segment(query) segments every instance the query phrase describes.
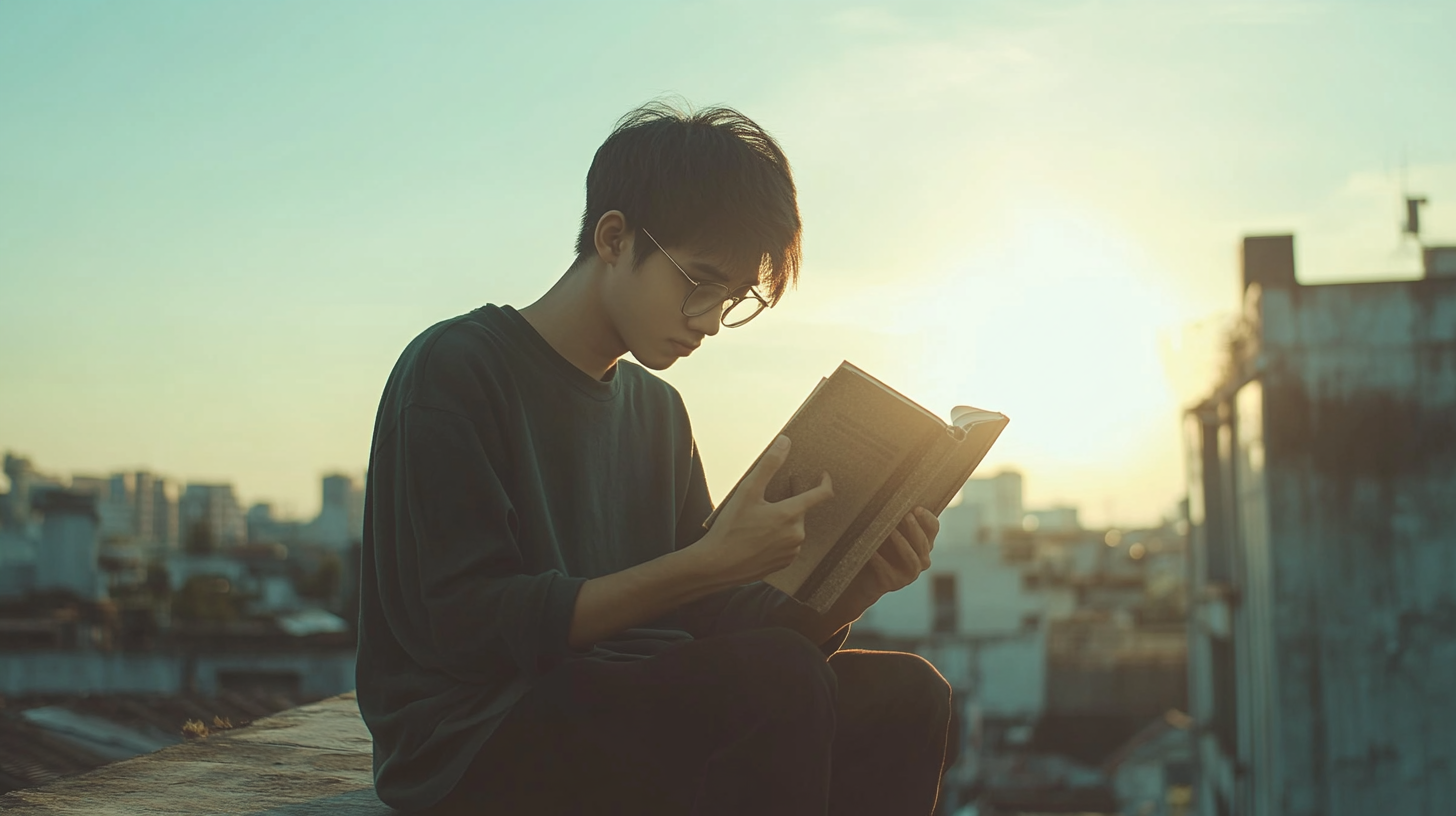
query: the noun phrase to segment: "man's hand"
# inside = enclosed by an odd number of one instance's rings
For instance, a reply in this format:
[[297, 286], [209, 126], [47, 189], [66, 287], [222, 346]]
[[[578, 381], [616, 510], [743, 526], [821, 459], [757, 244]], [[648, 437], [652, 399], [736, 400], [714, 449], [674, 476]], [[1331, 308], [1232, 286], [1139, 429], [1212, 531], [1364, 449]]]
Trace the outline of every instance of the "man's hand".
[[918, 506], [913, 512], [905, 517], [851, 582], [832, 607], [823, 614], [810, 636], [817, 643], [822, 643], [843, 627], [857, 620], [884, 595], [909, 585], [930, 565], [930, 554], [940, 527], [938, 518]]
[[816, 487], [778, 502], [767, 502], [764, 497], [765, 490], [786, 459], [790, 448], [789, 437], [779, 436], [744, 480], [739, 489], [724, 506], [710, 531], [688, 550], [698, 550], [713, 573], [730, 585], [751, 583], [788, 566], [797, 556], [805, 536], [804, 519], [809, 510], [834, 495], [829, 474], [825, 473]]
[[905, 517], [851, 582], [845, 594], [852, 595], [867, 608], [884, 595], [907, 586], [931, 565], [931, 552], [940, 527], [939, 519], [921, 506]]

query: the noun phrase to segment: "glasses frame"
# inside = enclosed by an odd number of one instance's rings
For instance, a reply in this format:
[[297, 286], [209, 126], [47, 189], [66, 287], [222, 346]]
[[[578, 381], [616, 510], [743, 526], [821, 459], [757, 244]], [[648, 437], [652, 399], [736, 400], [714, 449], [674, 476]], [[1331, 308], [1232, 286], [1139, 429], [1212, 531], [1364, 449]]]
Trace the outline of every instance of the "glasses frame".
[[[692, 277], [662, 246], [644, 227], [641, 230], [694, 288], [690, 290], [683, 300], [680, 309], [683, 315], [689, 317], [700, 316], [725, 303], [730, 304], [723, 308], [719, 319], [726, 328], [735, 328], [743, 326], [771, 306], [754, 287], [750, 286], [746, 295], [734, 296], [729, 288], [723, 284], [699, 282]], [[721, 300], [714, 301], [716, 305], [696, 312], [689, 312], [687, 305], [698, 290], [706, 287], [720, 289], [724, 294]], [[731, 311], [746, 300], [757, 301], [757, 308], [745, 318], [731, 322], [727, 319]]]

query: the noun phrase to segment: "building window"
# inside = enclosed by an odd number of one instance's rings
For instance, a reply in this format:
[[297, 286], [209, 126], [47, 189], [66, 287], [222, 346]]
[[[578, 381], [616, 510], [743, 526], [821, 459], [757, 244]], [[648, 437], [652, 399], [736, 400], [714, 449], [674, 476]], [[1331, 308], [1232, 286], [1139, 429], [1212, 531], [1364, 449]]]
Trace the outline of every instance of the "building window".
[[958, 604], [955, 574], [935, 574], [932, 583], [932, 632], [937, 633], [952, 633], [957, 630], [958, 614]]

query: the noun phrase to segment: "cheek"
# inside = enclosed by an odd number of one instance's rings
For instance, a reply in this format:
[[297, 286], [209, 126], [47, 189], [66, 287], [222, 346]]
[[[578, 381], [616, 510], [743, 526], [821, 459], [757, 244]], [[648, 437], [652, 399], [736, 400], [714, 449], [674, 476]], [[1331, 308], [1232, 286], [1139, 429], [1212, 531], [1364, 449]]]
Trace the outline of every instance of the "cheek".
[[672, 330], [671, 322], [677, 313], [680, 300], [673, 300], [671, 296], [665, 297], [660, 287], [647, 286], [645, 281], [637, 280], [634, 285], [621, 285], [613, 287], [605, 294], [605, 305], [619, 335], [628, 348], [634, 350], [660, 341], [662, 336]]

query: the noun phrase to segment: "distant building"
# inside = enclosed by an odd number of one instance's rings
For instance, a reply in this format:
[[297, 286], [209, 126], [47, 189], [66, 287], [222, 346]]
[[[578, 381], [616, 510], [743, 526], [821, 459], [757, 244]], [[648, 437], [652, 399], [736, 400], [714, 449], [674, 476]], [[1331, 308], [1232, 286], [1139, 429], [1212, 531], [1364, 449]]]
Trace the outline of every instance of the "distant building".
[[105, 581], [98, 564], [99, 538], [99, 519], [94, 495], [61, 490], [49, 490], [39, 497], [33, 508], [44, 516], [41, 536], [36, 552], [35, 590], [67, 590], [84, 600], [93, 601], [106, 597]]
[[1456, 672], [1456, 302], [1456, 249], [1428, 249], [1426, 278], [1413, 281], [1304, 286], [1295, 281], [1293, 236], [1247, 237], [1243, 244], [1244, 320], [1232, 343], [1230, 366], [1213, 395], [1188, 413], [1190, 564], [1190, 701], [1197, 757], [1196, 808], [1198, 813], [1258, 816], [1349, 816], [1372, 813], [1433, 814], [1456, 812]]
[[28, 458], [20, 457], [7, 452], [4, 458], [3, 470], [10, 483], [10, 488], [0, 501], [0, 528], [23, 534], [32, 534], [32, 504], [43, 492], [61, 487], [59, 480], [38, 472]]
[[36, 559], [35, 544], [30, 538], [14, 531], [0, 528], [0, 599], [23, 597], [34, 588]]
[[258, 502], [249, 507], [245, 515], [248, 541], [252, 543], [258, 543], [276, 541], [273, 529], [275, 522], [271, 503], [263, 502]]
[[1074, 532], [1082, 529], [1079, 519], [1078, 508], [1071, 506], [1057, 506], [1041, 510], [1029, 509], [1023, 519], [1023, 527], [1029, 531], [1054, 532]]
[[[149, 502], [152, 509], [147, 513], [150, 526], [143, 537], [164, 550], [176, 550], [180, 544], [179, 494], [177, 484], [164, 478], [145, 474], [150, 482], [150, 489], [145, 493], [138, 492], [138, 502]], [[144, 474], [138, 474], [139, 479]]]
[[971, 537], [984, 542], [996, 536], [1006, 529], [1021, 529], [1024, 521], [1023, 502], [1023, 477], [1018, 471], [1006, 470], [993, 476], [968, 480], [961, 491], [961, 501], [958, 507], [963, 508], [962, 513], [976, 513], [977, 519], [971, 531]]
[[904, 649], [922, 655], [935, 664], [954, 689], [960, 726], [956, 753], [961, 759], [947, 780], [955, 788], [969, 788], [981, 772], [979, 747], [987, 732], [998, 734], [1017, 727], [1028, 734], [1043, 710], [1046, 686], [1046, 620], [1072, 613], [1074, 596], [1070, 590], [1039, 588], [1025, 577], [1030, 564], [1007, 560], [999, 537], [983, 540], [980, 506], [963, 504], [941, 513], [941, 528], [931, 570], [910, 585], [881, 599], [857, 622], [851, 646]]
[[1125, 816], [1187, 816], [1192, 813], [1192, 740], [1190, 734], [1191, 719], [1181, 711], [1170, 710], [1155, 718], [1103, 763], [1103, 772], [1112, 780], [1121, 814]]
[[179, 501], [179, 522], [181, 537], [184, 547], [190, 543], [218, 549], [245, 543], [247, 534], [246, 521], [233, 488], [232, 484], [188, 484]]
[[324, 476], [321, 483], [321, 507], [319, 515], [309, 524], [306, 536], [311, 542], [341, 550], [362, 537], [363, 518], [362, 511], [362, 489], [359, 483], [348, 475], [335, 473]]
[[176, 484], [146, 471], [112, 473], [109, 477], [72, 475], [69, 490], [97, 496], [101, 538], [105, 542], [125, 542], [166, 550], [175, 549], [179, 544], [178, 494]]

